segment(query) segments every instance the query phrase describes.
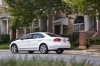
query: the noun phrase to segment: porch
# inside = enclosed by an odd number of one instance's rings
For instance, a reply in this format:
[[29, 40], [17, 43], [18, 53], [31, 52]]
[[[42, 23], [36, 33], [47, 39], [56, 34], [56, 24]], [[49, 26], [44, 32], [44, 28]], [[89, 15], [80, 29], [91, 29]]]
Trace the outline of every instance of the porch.
[[67, 32], [68, 19], [69, 18], [64, 17], [60, 17], [62, 18], [57, 19], [53, 21], [52, 20], [53, 28], [53, 33], [60, 35], [62, 34], [66, 34]]

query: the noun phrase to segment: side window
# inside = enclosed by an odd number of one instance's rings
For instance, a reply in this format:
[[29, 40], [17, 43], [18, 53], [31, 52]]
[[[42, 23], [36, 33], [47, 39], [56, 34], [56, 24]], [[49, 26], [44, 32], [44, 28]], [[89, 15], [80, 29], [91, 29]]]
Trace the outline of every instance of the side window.
[[23, 39], [31, 39], [32, 38], [32, 34], [29, 34], [25, 36], [24, 35]]
[[32, 38], [43, 38], [45, 37], [41, 34], [34, 34]]

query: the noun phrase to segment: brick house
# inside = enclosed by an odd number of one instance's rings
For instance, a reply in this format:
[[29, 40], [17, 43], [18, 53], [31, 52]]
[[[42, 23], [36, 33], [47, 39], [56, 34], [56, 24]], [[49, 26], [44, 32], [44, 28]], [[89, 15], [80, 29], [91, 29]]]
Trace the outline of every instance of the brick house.
[[97, 30], [98, 32], [98, 22], [97, 22], [95, 17], [91, 17], [88, 15], [78, 15], [76, 14], [72, 15], [68, 15], [68, 17], [65, 17], [67, 16], [60, 11], [59, 11], [54, 15], [50, 15], [49, 14], [48, 19], [43, 20], [45, 19], [39, 19], [39, 31], [41, 31], [46, 28], [48, 30], [45, 30], [45, 31], [54, 33], [60, 35], [61, 34], [65, 34], [69, 33], [78, 32], [83, 30], [90, 34], [91, 32], [91, 35], [97, 35], [98, 34]]

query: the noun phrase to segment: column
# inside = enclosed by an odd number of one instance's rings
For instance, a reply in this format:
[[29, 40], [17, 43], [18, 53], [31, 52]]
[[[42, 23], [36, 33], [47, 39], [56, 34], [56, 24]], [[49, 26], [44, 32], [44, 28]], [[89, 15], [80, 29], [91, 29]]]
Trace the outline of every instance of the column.
[[18, 37], [18, 29], [16, 29], [16, 40]]
[[8, 33], [8, 18], [7, 20], [7, 35]]
[[48, 29], [48, 25], [49, 27], [48, 19], [47, 22], [47, 32], [49, 32]]
[[61, 33], [59, 34], [63, 34], [63, 25], [61, 25], [61, 30], [60, 28], [61, 32], [60, 30]]
[[10, 29], [10, 40], [12, 40], [12, 29]]
[[55, 33], [55, 28], [53, 24], [53, 33]]
[[39, 20], [39, 31], [41, 31], [41, 19], [37, 19]]
[[82, 49], [86, 49], [86, 32], [84, 31], [80, 31], [79, 34], [79, 48]]

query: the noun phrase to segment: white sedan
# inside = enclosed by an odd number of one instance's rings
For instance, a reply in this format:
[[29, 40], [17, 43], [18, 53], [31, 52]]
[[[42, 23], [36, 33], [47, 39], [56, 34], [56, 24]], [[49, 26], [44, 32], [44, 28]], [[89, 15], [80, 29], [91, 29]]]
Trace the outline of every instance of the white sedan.
[[16, 40], [12, 42], [11, 41], [10, 47], [10, 51], [13, 53], [18, 53], [20, 51], [28, 51], [29, 53], [33, 53], [35, 51], [39, 51], [43, 54], [46, 54], [50, 51], [56, 51], [57, 54], [59, 54], [63, 53], [64, 50], [70, 49], [70, 43], [69, 38], [65, 38], [55, 34], [47, 32], [34, 32], [36, 33], [31, 33], [26, 35], [18, 40]]

